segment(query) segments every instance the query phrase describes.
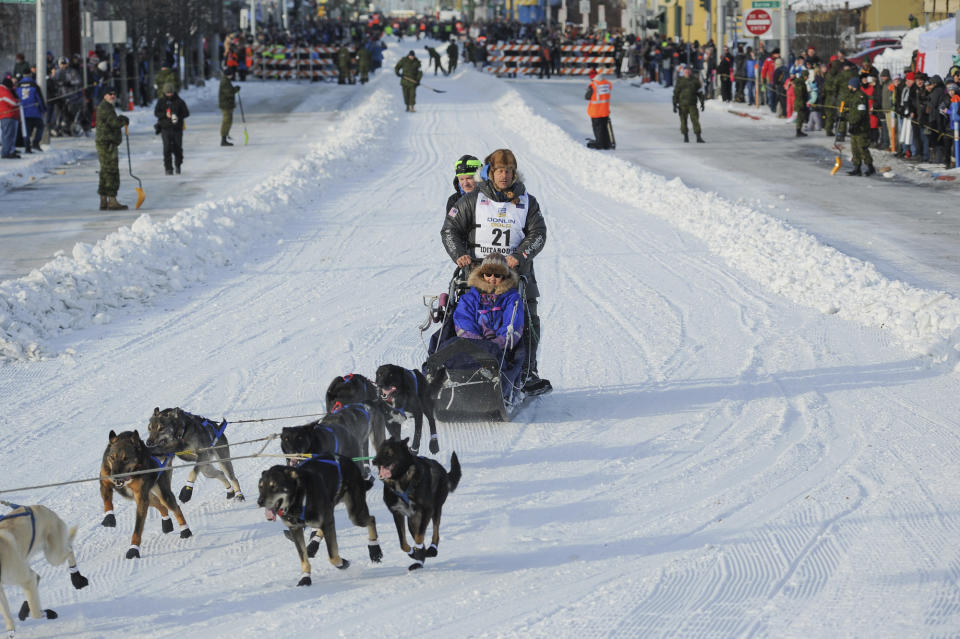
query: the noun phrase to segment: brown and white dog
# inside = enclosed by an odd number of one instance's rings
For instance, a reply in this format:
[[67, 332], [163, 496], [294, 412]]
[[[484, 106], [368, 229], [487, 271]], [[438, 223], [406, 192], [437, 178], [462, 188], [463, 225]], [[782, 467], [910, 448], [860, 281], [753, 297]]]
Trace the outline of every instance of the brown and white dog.
[[32, 554], [42, 551], [47, 561], [55, 567], [67, 561], [74, 587], [80, 589], [88, 585], [88, 580], [77, 569], [72, 543], [77, 531], [76, 526], [70, 528], [50, 509], [41, 505], [20, 506], [2, 502], [15, 508], [9, 513], [0, 517], [0, 606], [9, 636], [13, 637], [14, 625], [8, 602], [2, 584], [18, 585], [25, 591], [26, 599], [17, 615], [22, 622], [29, 615], [36, 619], [42, 618], [55, 619], [58, 615], [52, 610], [42, 608], [38, 592], [39, 575], [30, 568], [29, 561]]
[[[136, 523], [126, 558], [139, 558], [142, 533], [149, 506], [153, 506], [161, 513], [162, 530], [165, 534], [173, 531], [173, 525], [168, 512], [173, 512], [181, 528], [180, 538], [189, 538], [192, 534], [184, 518], [179, 505], [171, 490], [171, 469], [162, 470], [163, 462], [152, 456], [136, 430], [119, 433], [110, 432], [108, 444], [103, 455], [100, 477], [100, 491], [104, 506], [105, 516], [101, 523], [104, 527], [116, 527], [116, 520], [113, 510], [113, 491], [126, 498], [136, 500]], [[140, 471], [155, 471], [128, 475]]]

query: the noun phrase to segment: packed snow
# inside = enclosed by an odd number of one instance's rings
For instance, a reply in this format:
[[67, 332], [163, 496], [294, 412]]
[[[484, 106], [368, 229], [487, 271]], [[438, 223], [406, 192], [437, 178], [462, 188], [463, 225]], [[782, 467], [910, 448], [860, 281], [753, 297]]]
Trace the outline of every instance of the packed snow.
[[[710, 174], [659, 173], [644, 167], [632, 125], [617, 119], [617, 100], [669, 113], [667, 92], [614, 83], [617, 152], [587, 150], [583, 79], [509, 82], [463, 68], [451, 77], [424, 76], [441, 94], [420, 88], [416, 114], [404, 114], [390, 47], [383, 72], [367, 86], [247, 82], [243, 90], [252, 144], [216, 150], [215, 86], [184, 94], [191, 106], [184, 177], [164, 182], [155, 149], [136, 158], [149, 198], [128, 224], [96, 241], [83, 241], [27, 275], [0, 282], [0, 388], [8, 399], [0, 419], [0, 499], [48, 505], [80, 529], [76, 541], [79, 564], [92, 586], [76, 592], [61, 569], [37, 561], [42, 602], [61, 617], [18, 623], [18, 637], [247, 636], [293, 631], [338, 636], [512, 637], [715, 637], [956, 636], [960, 631], [960, 554], [955, 547], [960, 492], [951, 470], [959, 452], [956, 360], [960, 306], [954, 293], [891, 277], [892, 268], [848, 254], [761, 204], [757, 186], [746, 201], [692, 185]], [[339, 545], [351, 568], [339, 572], [321, 557], [313, 561], [313, 586], [298, 589], [299, 564], [293, 546], [255, 505], [259, 472], [280, 461], [278, 443], [258, 441], [322, 411], [324, 390], [333, 377], [352, 372], [371, 376], [382, 362], [417, 367], [426, 356], [417, 328], [425, 312], [420, 297], [445, 290], [452, 267], [438, 240], [455, 158], [505, 147], [517, 153], [521, 176], [546, 213], [549, 240], [537, 262], [543, 329], [540, 372], [553, 381], [554, 394], [534, 400], [510, 423], [440, 423], [441, 464], [456, 450], [464, 477], [444, 508], [439, 556], [410, 574], [378, 485], [367, 494], [386, 558], [379, 566], [366, 560], [366, 534], [337, 509]], [[163, 535], [155, 511], [148, 518], [139, 560], [124, 559], [135, 514], [132, 502], [117, 502], [118, 528], [103, 528], [96, 478], [109, 430], [144, 429], [154, 407], [177, 406], [212, 419], [227, 418], [233, 456], [264, 455], [235, 462], [247, 502], [227, 501], [219, 483], [202, 479], [183, 510], [195, 537]], [[0, 175], [11, 197], [28, 184], [39, 204], [79, 197], [67, 179], [90, 154], [81, 148], [16, 178]], [[696, 147], [647, 138], [665, 158], [694, 167]], [[719, 108], [703, 114], [707, 137], [746, 124]], [[918, 198], [942, 197], [943, 190], [886, 181]], [[133, 182], [122, 172], [121, 200], [130, 198]], [[172, 484], [177, 493], [187, 473], [176, 470]], [[15, 609], [22, 592], [5, 587]], [[133, 123], [150, 128], [146, 111]]]

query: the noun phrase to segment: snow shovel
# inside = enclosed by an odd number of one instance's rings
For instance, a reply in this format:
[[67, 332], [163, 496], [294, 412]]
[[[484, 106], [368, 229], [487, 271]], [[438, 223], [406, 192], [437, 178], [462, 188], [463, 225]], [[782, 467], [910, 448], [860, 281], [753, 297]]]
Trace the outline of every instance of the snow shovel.
[[[835, 137], [835, 141], [833, 147], [838, 153], [835, 159], [834, 165], [831, 171], [831, 175], [834, 175], [838, 172], [842, 165], [842, 160], [841, 156], [842, 148], [839, 144], [840, 128], [839, 120], [837, 123], [837, 133]], [[842, 115], [845, 102], [842, 100], [838, 112], [838, 119]]]
[[437, 89], [429, 86], [421, 82], [420, 85], [436, 93], [442, 94], [447, 92], [446, 91]]
[[128, 167], [130, 176], [137, 180], [138, 184], [136, 188], [137, 198], [135, 209], [139, 209], [144, 201], [145, 199], [145, 193], [142, 187], [142, 182], [139, 177], [135, 176], [132, 172], [132, 164], [130, 152], [129, 133], [129, 128], [127, 124], [125, 127], [125, 132], [128, 160]]
[[244, 135], [244, 145], [247, 145], [249, 136], [247, 130], [245, 122], [245, 116], [242, 104], [242, 100], [238, 93], [237, 97], [238, 103], [241, 113], [241, 117], [244, 129], [243, 133]]

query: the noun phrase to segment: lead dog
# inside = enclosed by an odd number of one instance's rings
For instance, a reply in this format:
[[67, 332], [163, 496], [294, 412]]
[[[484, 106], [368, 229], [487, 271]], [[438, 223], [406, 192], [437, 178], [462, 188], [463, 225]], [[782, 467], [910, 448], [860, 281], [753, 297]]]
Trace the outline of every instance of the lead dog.
[[[227, 489], [226, 499], [245, 500], [230, 460], [229, 442], [224, 431], [227, 425], [225, 420], [219, 424], [182, 410], [178, 407], [160, 410], [157, 406], [149, 420], [147, 446], [155, 454], [161, 456], [175, 455], [181, 459], [196, 463], [189, 473], [186, 485], [181, 488], [178, 499], [185, 504], [190, 500], [198, 472], [209, 478], [218, 479]], [[219, 470], [214, 466], [214, 462], [220, 466]]]
[[[122, 432], [118, 435], [111, 430], [108, 443], [103, 456], [100, 474], [100, 491], [104, 506], [105, 516], [101, 523], [104, 527], [116, 527], [116, 521], [112, 502], [114, 490], [126, 498], [136, 500], [136, 521], [130, 547], [125, 555], [127, 559], [140, 558], [139, 546], [148, 509], [151, 505], [160, 512], [162, 519], [162, 529], [165, 534], [173, 531], [173, 525], [168, 513], [172, 510], [181, 528], [180, 538], [189, 538], [192, 534], [184, 518], [179, 505], [170, 488], [172, 470], [162, 470], [164, 463], [152, 456], [136, 430]], [[123, 477], [116, 476], [143, 470], [155, 471]]]
[[274, 521], [279, 517], [288, 529], [288, 536], [295, 544], [301, 564], [301, 577], [297, 586], [312, 585], [311, 572], [304, 536], [304, 527], [309, 526], [319, 529], [326, 545], [330, 563], [339, 569], [347, 569], [349, 562], [339, 556], [333, 508], [340, 502], [345, 504], [351, 523], [368, 529], [368, 550], [371, 561], [378, 563], [382, 560], [382, 550], [379, 545], [375, 519], [368, 511], [366, 492], [373, 486], [373, 479], [364, 482], [354, 462], [340, 455], [322, 455], [306, 460], [296, 467], [276, 465], [263, 472], [258, 486], [259, 490], [258, 507], [264, 507], [267, 521]]
[[399, 425], [406, 420], [406, 411], [412, 412], [415, 424], [415, 428], [412, 448], [415, 453], [419, 450], [423, 420], [425, 415], [430, 429], [430, 439], [429, 448], [432, 453], [440, 452], [434, 412], [434, 401], [438, 390], [443, 381], [443, 375], [438, 375], [430, 381], [420, 371], [406, 369], [397, 365], [385, 364], [376, 369], [376, 385], [379, 390], [381, 398], [394, 412], [390, 420], [395, 426], [397, 434], [391, 429], [391, 436], [395, 439], [399, 439]]
[[14, 631], [14, 624], [2, 583], [19, 585], [26, 593], [26, 601], [22, 604], [18, 617], [23, 622], [29, 613], [35, 619], [43, 618], [54, 619], [58, 616], [53, 610], [42, 608], [38, 592], [39, 575], [30, 568], [29, 561], [32, 554], [42, 551], [47, 561], [55, 566], [68, 562], [72, 584], [77, 590], [87, 586], [89, 582], [78, 570], [72, 544], [77, 530], [76, 525], [69, 528], [54, 512], [42, 505], [20, 506], [3, 502], [15, 509], [9, 513], [0, 517], [0, 607], [6, 623], [6, 629], [12, 638]]
[[[439, 541], [439, 531], [442, 509], [448, 494], [455, 491], [461, 478], [461, 469], [456, 453], [452, 453], [449, 473], [438, 461], [413, 455], [407, 445], [408, 438], [399, 441], [390, 439], [381, 446], [373, 462], [379, 469], [379, 477], [384, 483], [383, 500], [393, 515], [402, 550], [415, 560], [409, 567], [409, 571], [422, 568], [426, 557], [437, 557]], [[433, 533], [430, 547], [425, 549], [424, 542], [427, 524], [432, 521]], [[415, 545], [412, 549], [407, 541], [404, 526], [405, 518]]]

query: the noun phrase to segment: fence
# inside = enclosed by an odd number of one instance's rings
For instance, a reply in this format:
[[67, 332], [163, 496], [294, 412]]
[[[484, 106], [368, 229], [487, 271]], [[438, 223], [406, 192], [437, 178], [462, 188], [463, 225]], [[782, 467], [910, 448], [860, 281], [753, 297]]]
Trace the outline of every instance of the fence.
[[[486, 70], [498, 76], [510, 74], [523, 75], [540, 74], [540, 58], [538, 45], [530, 44], [499, 44], [489, 46]], [[608, 74], [613, 73], [615, 61], [613, 54], [615, 48], [611, 45], [563, 45], [561, 49], [560, 69], [553, 72], [563, 75], [586, 75], [595, 64], [598, 72]]]
[[339, 47], [325, 46], [314, 46], [286, 47], [278, 45], [268, 46], [258, 45], [253, 48], [253, 63], [248, 72], [261, 79], [302, 79], [319, 80], [338, 77], [336, 58]]

